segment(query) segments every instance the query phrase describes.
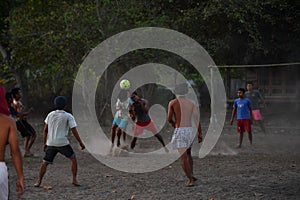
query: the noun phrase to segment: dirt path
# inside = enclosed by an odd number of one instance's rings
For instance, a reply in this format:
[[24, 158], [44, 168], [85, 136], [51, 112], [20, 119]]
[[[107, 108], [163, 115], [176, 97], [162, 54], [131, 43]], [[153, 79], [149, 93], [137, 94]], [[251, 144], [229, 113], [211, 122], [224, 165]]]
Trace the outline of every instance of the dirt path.
[[[244, 145], [242, 149], [234, 149], [238, 139], [235, 128], [226, 126], [216, 149], [208, 156], [203, 159], [198, 158], [200, 144], [195, 144], [193, 148], [194, 162], [194, 173], [198, 180], [195, 187], [187, 188], [183, 186], [186, 180], [178, 160], [169, 166], [154, 172], [135, 174], [121, 172], [110, 168], [101, 163], [85, 151], [81, 151], [73, 138], [71, 141], [78, 158], [79, 169], [78, 174], [78, 179], [82, 186], [74, 188], [71, 184], [70, 162], [60, 155], [56, 159], [53, 165], [49, 166], [42, 185], [51, 185], [53, 190], [45, 190], [41, 187], [35, 189], [33, 185], [37, 177], [43, 154], [42, 150], [41, 135], [34, 145], [33, 150], [37, 157], [24, 159], [24, 166], [26, 193], [19, 199], [83, 199], [87, 200], [110, 199], [134, 199], [138, 200], [153, 199], [223, 199], [300, 199], [300, 136], [299, 129], [269, 129], [269, 134], [262, 134], [255, 128], [253, 139], [255, 144], [251, 147], [247, 142], [247, 137], [244, 138]], [[8, 155], [7, 160], [10, 177], [11, 200], [17, 199], [14, 184], [16, 176], [11, 159]], [[154, 146], [159, 144], [149, 138], [146, 142]], [[224, 155], [228, 151], [236, 153], [234, 155]], [[37, 126], [39, 133], [41, 133], [41, 127]]]

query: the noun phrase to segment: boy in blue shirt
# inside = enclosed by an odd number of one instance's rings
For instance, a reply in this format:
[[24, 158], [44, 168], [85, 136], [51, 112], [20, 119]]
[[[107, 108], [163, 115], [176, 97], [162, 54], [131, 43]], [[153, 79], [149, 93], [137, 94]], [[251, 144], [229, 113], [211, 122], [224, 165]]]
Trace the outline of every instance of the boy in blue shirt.
[[233, 121], [236, 114], [237, 114], [237, 129], [240, 135], [239, 139], [239, 143], [238, 148], [241, 148], [243, 139], [243, 134], [245, 131], [245, 129], [248, 133], [248, 138], [251, 145], [252, 143], [252, 137], [251, 128], [252, 120], [251, 122], [252, 114], [251, 103], [249, 99], [247, 98], [245, 98], [245, 89], [243, 88], [239, 88], [238, 91], [238, 96], [239, 98], [234, 101], [232, 114], [230, 122], [231, 126], [233, 123]]

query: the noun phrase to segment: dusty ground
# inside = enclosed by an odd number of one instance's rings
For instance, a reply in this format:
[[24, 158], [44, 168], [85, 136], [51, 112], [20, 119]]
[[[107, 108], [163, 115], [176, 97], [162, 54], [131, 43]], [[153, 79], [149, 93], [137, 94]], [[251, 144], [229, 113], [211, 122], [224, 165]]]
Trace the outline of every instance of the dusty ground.
[[[201, 145], [195, 144], [193, 148], [194, 162], [194, 173], [198, 180], [195, 187], [187, 188], [183, 186], [186, 180], [178, 160], [172, 164], [160, 170], [153, 172], [138, 174], [125, 173], [109, 168], [91, 156], [88, 152], [79, 150], [79, 146], [72, 137], [71, 142], [77, 155], [79, 168], [78, 175], [78, 181], [83, 185], [79, 187], [72, 187], [71, 182], [70, 162], [60, 155], [56, 159], [53, 165], [49, 166], [42, 185], [51, 185], [54, 189], [48, 190], [32, 187], [37, 177], [43, 154], [41, 141], [42, 127], [42, 120], [33, 122], [40, 135], [32, 150], [37, 157], [24, 159], [24, 167], [26, 191], [20, 199], [83, 199], [87, 200], [110, 199], [134, 199], [138, 200], [151, 199], [213, 199], [217, 200], [230, 199], [300, 199], [300, 132], [299, 115], [288, 120], [281, 120], [288, 118], [288, 115], [276, 120], [270, 116], [266, 122], [268, 133], [264, 134], [260, 132], [258, 127], [254, 126], [254, 146], [248, 145], [247, 137], [244, 138], [244, 145], [242, 149], [235, 149], [238, 138], [235, 128], [226, 125], [219, 141], [219, 148], [213, 151], [211, 155], [201, 159], [197, 157]], [[9, 168], [11, 193], [9, 199], [17, 199], [14, 184], [16, 177], [9, 154], [6, 160]], [[151, 138], [140, 142], [136, 149], [152, 145], [160, 145]], [[228, 150], [233, 151], [236, 155], [224, 155]], [[170, 131], [163, 136], [167, 141], [170, 137]], [[20, 146], [24, 142], [20, 137]]]

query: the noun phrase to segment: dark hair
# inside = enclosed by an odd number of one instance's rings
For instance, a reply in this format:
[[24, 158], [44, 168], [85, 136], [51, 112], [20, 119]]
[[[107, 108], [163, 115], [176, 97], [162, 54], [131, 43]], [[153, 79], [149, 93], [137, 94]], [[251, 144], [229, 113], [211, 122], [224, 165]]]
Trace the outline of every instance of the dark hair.
[[138, 97], [138, 95], [137, 91], [135, 91], [131, 93], [130, 97], [131, 99], [133, 95], [137, 95]]
[[12, 100], [12, 93], [8, 92], [7, 92], [5, 96], [5, 97], [8, 102], [11, 98]]
[[67, 103], [67, 99], [63, 96], [57, 96], [54, 100], [54, 104], [56, 108], [60, 110], [64, 109]]
[[237, 90], [243, 92], [244, 95], [246, 91], [244, 88], [240, 88]]
[[184, 95], [188, 93], [188, 87], [187, 83], [180, 83], [182, 84], [178, 84], [175, 86], [174, 93], [178, 95]]
[[14, 99], [16, 96], [17, 93], [18, 95], [19, 91], [20, 91], [22, 90], [18, 87], [15, 88], [14, 87], [11, 91], [11, 94]]
[[253, 85], [253, 82], [252, 81], [248, 81], [247, 84], [249, 84]]

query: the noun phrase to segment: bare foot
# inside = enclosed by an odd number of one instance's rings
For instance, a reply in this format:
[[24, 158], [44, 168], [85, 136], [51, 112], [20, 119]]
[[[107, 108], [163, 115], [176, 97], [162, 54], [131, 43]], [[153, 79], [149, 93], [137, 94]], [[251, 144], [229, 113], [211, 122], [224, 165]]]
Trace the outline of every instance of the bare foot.
[[129, 146], [128, 145], [124, 145], [120, 148], [127, 151], [129, 150]]
[[194, 183], [193, 179], [192, 181], [188, 181], [185, 186], [187, 187], [191, 187], [195, 186]]
[[41, 183], [41, 181], [39, 179], [34, 185], [34, 187], [39, 187]]
[[43, 189], [48, 190], [52, 190], [52, 186], [43, 186]]
[[77, 187], [81, 185], [76, 181], [74, 181], [73, 180], [72, 185]]
[[26, 157], [33, 157], [35, 155], [30, 152], [26, 152], [24, 155], [24, 159]]

